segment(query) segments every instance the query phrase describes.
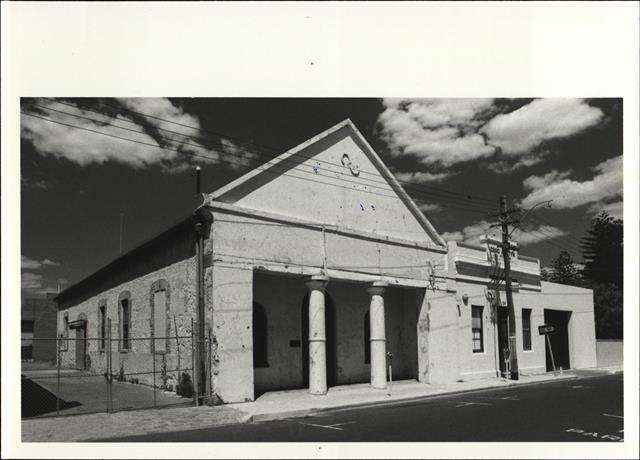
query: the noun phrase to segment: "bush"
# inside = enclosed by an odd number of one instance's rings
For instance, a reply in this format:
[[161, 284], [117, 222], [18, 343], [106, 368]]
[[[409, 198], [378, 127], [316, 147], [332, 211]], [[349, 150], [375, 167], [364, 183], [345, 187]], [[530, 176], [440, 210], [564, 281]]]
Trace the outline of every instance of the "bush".
[[180, 376], [178, 384], [176, 386], [176, 393], [177, 395], [189, 398], [193, 397], [194, 391], [193, 383], [189, 374], [183, 372]]

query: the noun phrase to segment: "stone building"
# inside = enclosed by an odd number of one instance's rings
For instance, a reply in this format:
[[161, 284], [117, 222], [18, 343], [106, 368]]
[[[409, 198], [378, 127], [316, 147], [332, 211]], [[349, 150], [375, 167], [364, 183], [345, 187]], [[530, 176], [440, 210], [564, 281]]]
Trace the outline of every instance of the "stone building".
[[[113, 354], [115, 368], [147, 370], [154, 355], [169, 369], [177, 369], [179, 356], [183, 363], [192, 363], [190, 340], [166, 340], [152, 350], [149, 339], [160, 330], [183, 337], [191, 334], [191, 320], [202, 317], [200, 334], [209, 338], [207, 351], [193, 357], [200, 374], [200, 391], [209, 391], [224, 403], [252, 400], [263, 391], [303, 388], [321, 396], [330, 386], [369, 382], [375, 388], [385, 388], [387, 353], [391, 352], [394, 379], [415, 379], [428, 384], [500, 375], [503, 364], [504, 311], [500, 287], [493, 286], [492, 241], [477, 247], [444, 241], [352, 123], [348, 119], [204, 197], [198, 211], [168, 231], [122, 257], [58, 295], [60, 333], [102, 338], [110, 318], [112, 332], [121, 344]], [[592, 292], [588, 290], [541, 282], [539, 260], [519, 255], [516, 249], [512, 262], [521, 372], [543, 372], [549, 368], [545, 338], [537, 334], [537, 326], [545, 322], [558, 322], [560, 331], [554, 338], [554, 350], [561, 354], [564, 367], [595, 367], [595, 342]], [[63, 354], [63, 363], [101, 371], [105, 364], [101, 341], [69, 341]]]

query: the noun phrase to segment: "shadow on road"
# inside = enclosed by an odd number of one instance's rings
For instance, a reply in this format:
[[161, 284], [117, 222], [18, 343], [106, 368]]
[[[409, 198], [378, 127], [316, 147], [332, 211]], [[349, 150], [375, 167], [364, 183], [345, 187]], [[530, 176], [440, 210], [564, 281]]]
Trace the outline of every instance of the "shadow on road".
[[[22, 417], [32, 417], [49, 413], [56, 412], [57, 406], [56, 396], [52, 393], [43, 387], [22, 375], [21, 384], [22, 393], [21, 406]], [[82, 405], [77, 401], [67, 401], [60, 399], [60, 410], [68, 409], [74, 407]]]

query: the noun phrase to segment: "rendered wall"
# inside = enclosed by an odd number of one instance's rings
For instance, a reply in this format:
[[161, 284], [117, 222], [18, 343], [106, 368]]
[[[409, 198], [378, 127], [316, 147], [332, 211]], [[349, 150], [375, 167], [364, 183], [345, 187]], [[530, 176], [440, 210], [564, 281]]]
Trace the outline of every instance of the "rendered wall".
[[596, 341], [597, 359], [597, 366], [601, 367], [618, 366], [623, 364], [623, 340], [611, 339], [600, 339]]

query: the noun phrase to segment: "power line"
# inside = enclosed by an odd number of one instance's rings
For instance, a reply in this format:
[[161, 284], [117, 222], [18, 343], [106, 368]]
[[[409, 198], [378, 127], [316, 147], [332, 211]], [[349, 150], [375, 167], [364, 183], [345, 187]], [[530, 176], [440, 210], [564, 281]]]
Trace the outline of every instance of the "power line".
[[[225, 135], [208, 130], [180, 123], [129, 109], [122, 107], [116, 107], [109, 104], [103, 103], [103, 105], [119, 111], [123, 111], [188, 128], [197, 131], [214, 134], [219, 139], [226, 140], [231, 139], [238, 140], [243, 143], [260, 147], [276, 152], [276, 154], [281, 153], [284, 149], [277, 148], [243, 140], [233, 136]], [[400, 183], [406, 186], [418, 189], [422, 188], [434, 190], [431, 193], [441, 192], [455, 196], [459, 196], [467, 200], [483, 201], [487, 203], [493, 203], [493, 200], [485, 197], [456, 192], [442, 188], [423, 184], [416, 184], [406, 181], [396, 180]], [[49, 98], [44, 98], [59, 104], [65, 105], [73, 108], [77, 110], [87, 110], [104, 116], [104, 114], [94, 109], [88, 108], [80, 108], [75, 105]], [[199, 139], [188, 135], [156, 126], [154, 126], [155, 129], [169, 132], [198, 141]], [[233, 146], [238, 150], [248, 153], [261, 155], [261, 153], [248, 150]], [[340, 168], [347, 168], [341, 164], [324, 161], [324, 163], [336, 166]], [[116, 118], [131, 124], [138, 124], [129, 120], [120, 118], [116, 114]], [[360, 173], [372, 175], [377, 177], [377, 174], [366, 171]], [[387, 182], [376, 181], [382, 183]]]
[[[150, 143], [123, 137], [84, 127], [61, 122], [53, 119], [21, 111], [22, 114], [72, 128], [78, 129], [113, 138], [138, 144], [188, 155], [209, 160], [217, 160], [212, 157], [165, 146], [165, 147]], [[295, 170], [292, 168], [284, 168], [277, 163], [273, 164], [268, 162], [255, 168], [259, 170], [274, 174], [287, 176], [309, 181], [338, 187], [349, 190], [353, 190], [353, 188], [345, 187], [338, 184], [310, 179], [286, 173], [281, 171]], [[485, 211], [479, 211], [483, 208], [475, 208], [469, 203], [447, 202], [445, 200], [456, 198], [448, 197], [447, 199], [439, 198], [437, 199], [445, 201], [447, 206], [473, 212], [478, 212], [484, 215]], [[297, 171], [309, 174], [315, 177], [319, 176], [333, 179], [334, 177], [300, 169], [294, 169]], [[397, 195], [389, 195], [366, 190], [360, 190], [360, 192], [386, 197], [395, 198]], [[388, 190], [381, 187], [372, 186], [350, 180], [344, 180], [359, 186]], [[140, 132], [108, 123], [103, 124], [111, 126], [140, 134]], [[227, 158], [225, 161], [243, 166], [247, 165]], [[278, 172], [271, 170], [279, 168]], [[263, 169], [268, 166], [270, 169]], [[202, 145], [197, 147], [203, 148]]]

